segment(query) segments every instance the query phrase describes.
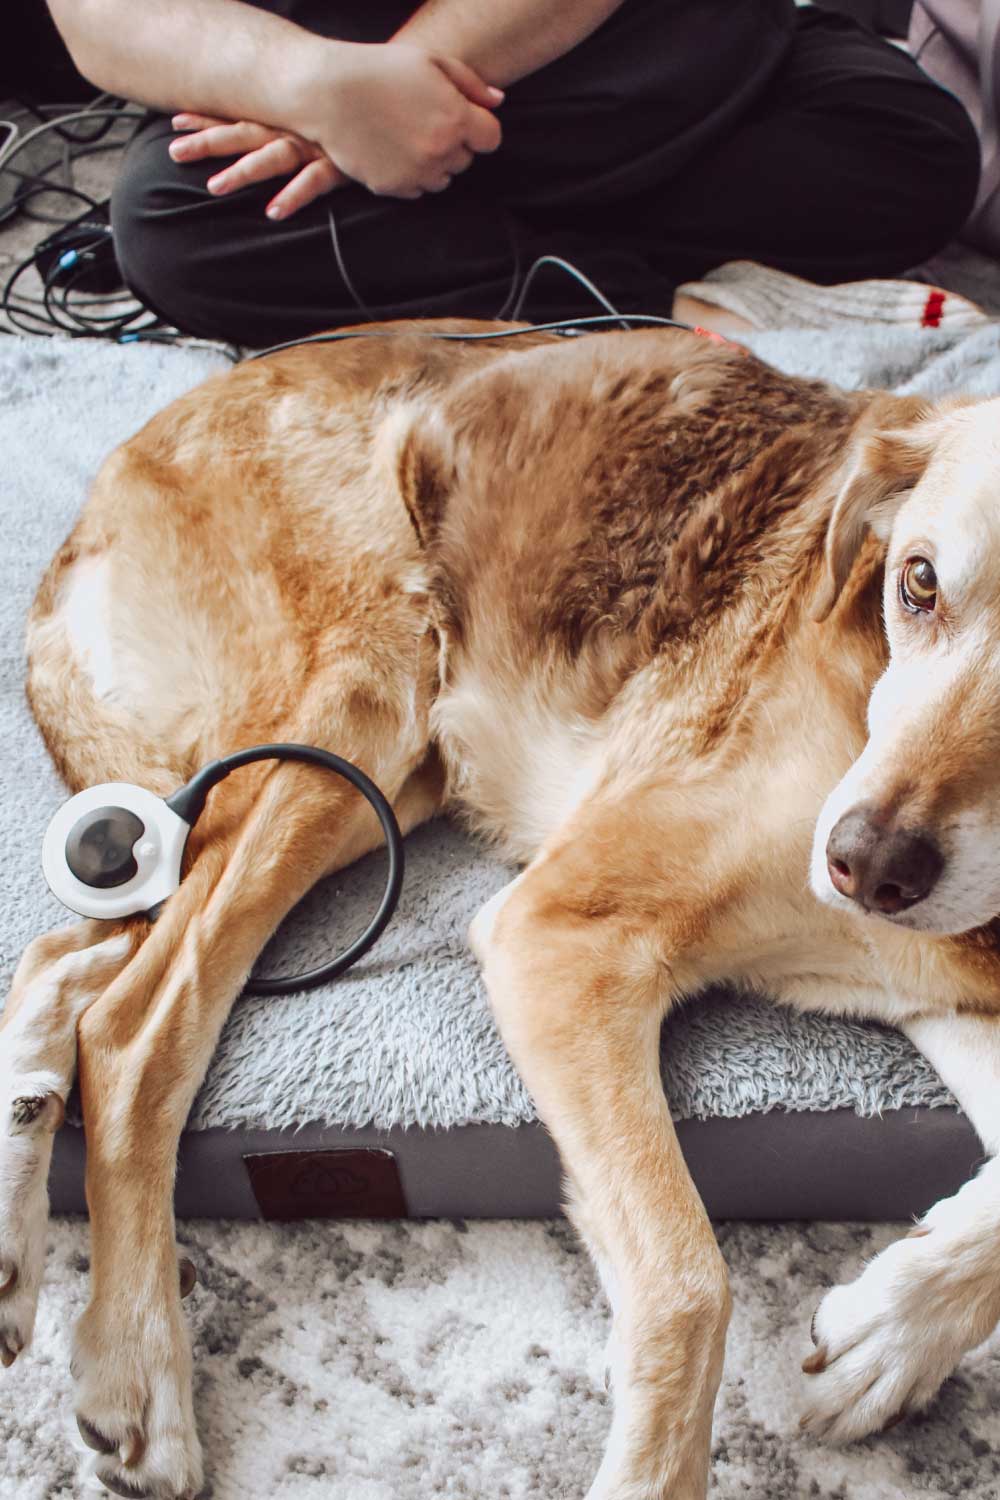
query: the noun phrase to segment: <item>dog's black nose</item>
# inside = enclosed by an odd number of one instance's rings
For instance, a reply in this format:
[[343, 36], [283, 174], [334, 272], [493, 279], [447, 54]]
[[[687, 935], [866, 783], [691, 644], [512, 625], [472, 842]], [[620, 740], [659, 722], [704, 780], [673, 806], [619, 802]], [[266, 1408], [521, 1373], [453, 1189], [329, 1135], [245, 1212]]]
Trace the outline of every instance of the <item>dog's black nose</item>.
[[872, 816], [871, 811], [860, 806], [843, 815], [831, 831], [826, 848], [828, 870], [834, 887], [867, 910], [893, 916], [928, 897], [940, 877], [945, 861], [935, 842], [927, 834], [886, 824]]

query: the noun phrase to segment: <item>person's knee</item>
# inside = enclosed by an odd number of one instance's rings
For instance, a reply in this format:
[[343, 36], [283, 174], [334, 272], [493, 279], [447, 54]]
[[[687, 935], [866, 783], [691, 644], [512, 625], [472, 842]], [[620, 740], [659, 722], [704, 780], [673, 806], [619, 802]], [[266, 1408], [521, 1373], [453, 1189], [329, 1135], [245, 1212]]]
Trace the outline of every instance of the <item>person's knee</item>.
[[915, 149], [912, 158], [912, 187], [914, 215], [926, 234], [928, 256], [959, 234], [973, 209], [980, 179], [981, 161], [979, 141], [972, 122], [961, 103], [952, 95], [937, 87], [928, 90], [924, 111], [915, 126], [919, 136], [919, 150]]
[[[267, 187], [220, 198], [208, 192], [204, 182], [218, 163], [176, 164], [168, 153], [173, 134], [167, 121], [158, 121], [137, 136], [127, 152], [112, 194], [111, 216], [116, 252], [124, 279], [131, 290], [160, 319], [187, 334], [236, 343], [269, 343], [276, 331], [262, 323], [261, 300], [267, 301], [263, 286], [273, 258], [269, 245], [271, 227], [264, 216]], [[280, 325], [276, 337], [285, 336]]]
[[881, 200], [874, 208], [887, 260], [884, 274], [907, 269], [934, 254], [958, 234], [972, 211], [980, 177], [980, 153], [978, 139], [970, 118], [958, 100], [921, 75], [906, 87], [894, 79], [878, 102], [873, 94], [868, 121], [871, 133], [867, 145], [867, 196]]
[[168, 152], [172, 134], [159, 122], [141, 132], [126, 152], [111, 197], [111, 218], [116, 253], [125, 282], [138, 298], [165, 320], [184, 328], [187, 300], [185, 289], [190, 282], [188, 255], [192, 233], [185, 213], [207, 194], [193, 180], [189, 170], [175, 166]]

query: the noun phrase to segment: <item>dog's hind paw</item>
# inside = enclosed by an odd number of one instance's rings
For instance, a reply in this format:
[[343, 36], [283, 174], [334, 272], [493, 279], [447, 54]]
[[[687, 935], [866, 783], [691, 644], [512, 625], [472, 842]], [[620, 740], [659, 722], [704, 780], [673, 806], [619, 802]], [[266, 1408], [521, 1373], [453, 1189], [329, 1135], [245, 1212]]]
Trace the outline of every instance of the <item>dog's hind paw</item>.
[[73, 1365], [78, 1382], [77, 1423], [80, 1437], [88, 1450], [85, 1470], [109, 1492], [133, 1500], [195, 1500], [202, 1488], [202, 1457], [193, 1417], [190, 1349], [185, 1327], [166, 1305], [143, 1309], [148, 1314], [127, 1329], [116, 1327], [109, 1334], [101, 1309], [92, 1304], [77, 1327]]

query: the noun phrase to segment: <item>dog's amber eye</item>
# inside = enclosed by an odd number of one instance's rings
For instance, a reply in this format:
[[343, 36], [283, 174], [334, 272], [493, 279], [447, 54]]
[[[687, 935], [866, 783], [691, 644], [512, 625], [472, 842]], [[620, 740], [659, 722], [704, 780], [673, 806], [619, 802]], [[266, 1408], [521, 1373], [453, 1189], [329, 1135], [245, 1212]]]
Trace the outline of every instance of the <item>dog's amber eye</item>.
[[901, 571], [899, 584], [901, 600], [906, 608], [912, 612], [930, 612], [934, 610], [937, 600], [938, 585], [936, 573], [931, 563], [923, 558], [915, 557], [907, 560]]

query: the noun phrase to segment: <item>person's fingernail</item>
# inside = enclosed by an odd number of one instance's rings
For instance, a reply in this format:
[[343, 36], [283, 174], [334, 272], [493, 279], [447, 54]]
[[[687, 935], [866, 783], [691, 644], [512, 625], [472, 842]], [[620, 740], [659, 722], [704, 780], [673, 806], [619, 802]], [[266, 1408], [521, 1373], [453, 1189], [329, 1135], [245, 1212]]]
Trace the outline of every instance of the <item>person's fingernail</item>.
[[225, 185], [220, 175], [209, 178], [206, 184], [208, 190], [212, 193], [218, 193], [224, 191]]
[[186, 142], [182, 141], [175, 141], [169, 145], [169, 153], [173, 159], [181, 159], [186, 153]]
[[503, 102], [506, 93], [502, 90], [493, 86], [489, 86], [489, 92], [494, 101], [498, 104]]
[[266, 207], [266, 214], [269, 219], [274, 220], [280, 220], [283, 216], [283, 209], [281, 205], [273, 202]]

